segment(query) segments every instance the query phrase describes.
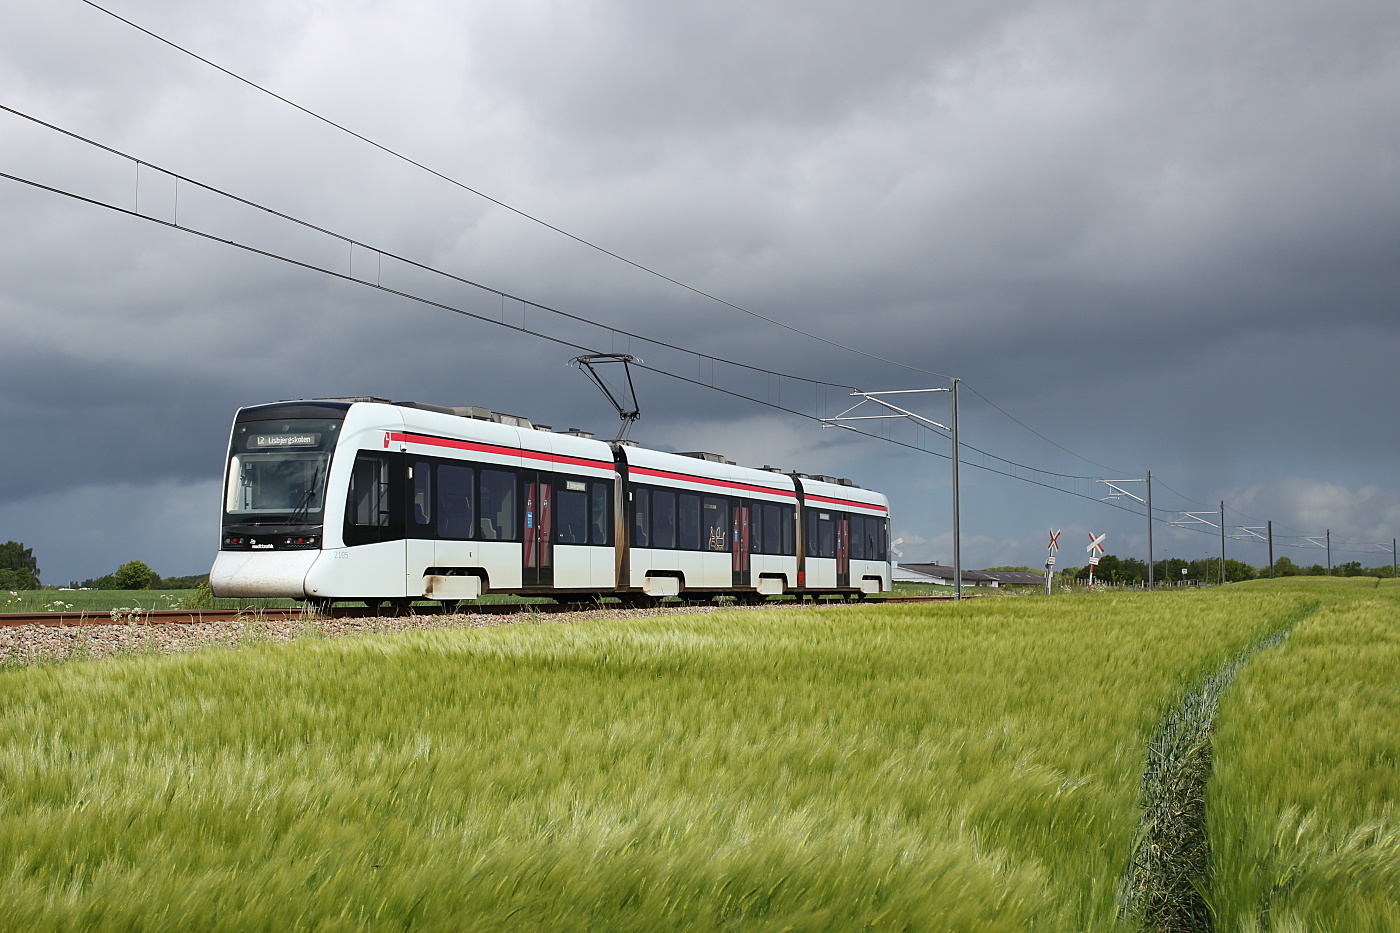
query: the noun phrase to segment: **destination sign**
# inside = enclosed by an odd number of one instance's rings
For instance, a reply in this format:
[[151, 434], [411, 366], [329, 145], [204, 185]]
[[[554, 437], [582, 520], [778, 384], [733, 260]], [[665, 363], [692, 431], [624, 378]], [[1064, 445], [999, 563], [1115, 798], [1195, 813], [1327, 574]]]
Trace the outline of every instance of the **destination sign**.
[[319, 445], [320, 435], [315, 433], [300, 434], [258, 435], [250, 437], [251, 447], [258, 448], [275, 448], [309, 446]]

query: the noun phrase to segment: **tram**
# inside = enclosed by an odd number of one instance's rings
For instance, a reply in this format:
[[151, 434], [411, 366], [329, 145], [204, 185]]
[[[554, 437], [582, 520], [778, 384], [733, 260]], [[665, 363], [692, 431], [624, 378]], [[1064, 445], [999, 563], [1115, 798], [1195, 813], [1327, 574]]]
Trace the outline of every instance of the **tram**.
[[701, 601], [728, 594], [740, 602], [759, 602], [771, 596], [861, 596], [891, 589], [888, 499], [844, 479], [739, 466], [717, 454], [660, 452], [623, 442], [605, 442], [577, 429], [559, 433], [523, 418], [474, 407], [453, 408], [372, 398], [294, 400], [241, 408], [232, 426], [224, 487], [220, 545], [210, 576], [211, 591], [218, 597], [289, 597], [324, 606], [339, 601], [405, 605], [421, 599], [455, 604], [491, 593], [548, 596], [567, 602], [612, 595], [637, 606], [669, 596]]

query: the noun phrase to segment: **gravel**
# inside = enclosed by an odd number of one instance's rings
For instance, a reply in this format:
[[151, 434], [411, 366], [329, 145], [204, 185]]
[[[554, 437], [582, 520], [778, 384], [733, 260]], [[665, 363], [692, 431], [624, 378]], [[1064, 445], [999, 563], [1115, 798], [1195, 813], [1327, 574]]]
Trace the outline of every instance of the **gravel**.
[[301, 638], [325, 638], [434, 629], [455, 629], [518, 624], [567, 623], [590, 620], [636, 618], [713, 612], [734, 607], [697, 606], [642, 609], [609, 609], [545, 615], [527, 612], [511, 615], [462, 613], [447, 615], [409, 615], [390, 617], [322, 619], [266, 619], [252, 613], [235, 621], [206, 623], [49, 626], [31, 625], [0, 629], [0, 668], [69, 661], [137, 655], [187, 653], [213, 647], [236, 648], [253, 644], [289, 642]]

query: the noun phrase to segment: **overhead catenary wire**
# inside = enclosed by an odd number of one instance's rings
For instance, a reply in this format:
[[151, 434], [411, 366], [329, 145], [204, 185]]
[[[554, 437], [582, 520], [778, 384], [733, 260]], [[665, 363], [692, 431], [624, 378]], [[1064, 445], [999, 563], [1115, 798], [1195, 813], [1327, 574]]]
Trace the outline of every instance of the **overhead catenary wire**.
[[[411, 157], [386, 144], [365, 135], [196, 52], [191, 49], [92, 0], [81, 0], [85, 4], [160, 43], [211, 68], [244, 85], [396, 159], [593, 250], [692, 293], [768, 323], [840, 350], [920, 374], [947, 379], [949, 375], [877, 355], [818, 335], [762, 314], [679, 280], [652, 267], [624, 256], [589, 239], [566, 230]], [[1052, 440], [1003, 409], [981, 392], [961, 380], [963, 385], [1017, 425], [1071, 456], [1112, 472], [1123, 472], [1077, 453]], [[1044, 470], [994, 455], [970, 445], [965, 445], [970, 450], [1001, 462], [1012, 470], [1029, 470], [1041, 475], [1078, 481], [1090, 478]], [[814, 383], [822, 381], [791, 377]], [[718, 358], [697, 354], [713, 360]]]
[[706, 299], [829, 346], [911, 371], [941, 378], [952, 378], [947, 375], [876, 355], [829, 339], [759, 313], [680, 280], [647, 265], [624, 256], [582, 236], [574, 234], [535, 215], [505, 202], [358, 132], [197, 53], [91, 0], [80, 1], [169, 47], [206, 65], [237, 81], [394, 158], [595, 251]]
[[[349, 273], [321, 266], [225, 237], [221, 237], [189, 226], [138, 212], [132, 209], [9, 173], [0, 172], [1, 178], [239, 249], [247, 252], [450, 312], [587, 353], [599, 352], [597, 347], [569, 341], [541, 331], [503, 321], [399, 289], [355, 277]], [[820, 416], [674, 372], [645, 364], [635, 364], [640, 369], [819, 423], [824, 422]], [[968, 466], [1098, 502], [1092, 495], [970, 460], [962, 460]], [[917, 452], [948, 460], [951, 455], [895, 439], [844, 426], [855, 433]], [[1135, 512], [1116, 503], [1103, 503], [1124, 511]], [[1085, 477], [1061, 476], [1066, 479], [1089, 479]], [[996, 460], [995, 455], [983, 454]]]
[[[703, 379], [703, 365], [697, 369], [697, 378], [684, 381], [719, 389], [713, 382], [713, 363], [721, 363], [778, 380], [779, 396], [783, 379], [822, 388], [837, 388], [854, 391], [854, 386], [785, 373], [712, 355], [614, 327], [582, 316], [544, 305], [380, 248], [171, 170], [4, 104], [0, 104], [0, 110], [132, 163], [161, 173], [207, 192], [350, 245], [373, 251], [381, 258], [385, 256], [415, 268], [569, 320], [689, 355], [711, 363], [711, 379]], [[1092, 484], [1094, 477], [1045, 470], [1005, 458], [969, 444], [962, 444], [964, 449], [986, 459], [982, 464], [968, 458], [959, 461], [981, 469], [1063, 491], [1066, 484]], [[221, 242], [246, 248], [244, 244], [207, 234], [177, 222], [167, 225]], [[98, 199], [82, 199], [145, 219], [160, 220]], [[490, 323], [505, 324], [500, 320], [444, 305], [438, 305]], [[363, 281], [353, 275], [346, 276], [314, 264], [298, 263], [309, 269], [316, 269], [354, 281]], [[555, 341], [573, 348], [599, 352], [598, 348], [565, 341]], [[860, 432], [918, 450], [926, 448], [896, 441], [891, 437]], [[678, 378], [680, 374], [650, 366], [640, 368]], [[806, 414], [782, 404], [781, 400], [771, 407], [796, 414]], [[743, 393], [725, 392], [736, 397], [768, 403]], [[69, 194], [61, 189], [36, 184], [54, 193]], [[285, 258], [270, 251], [254, 250], [268, 257]], [[511, 328], [526, 333], [545, 335], [527, 328]], [[6, 174], [9, 179], [29, 183], [26, 179]], [[408, 296], [405, 292], [381, 289]], [[1001, 468], [991, 467], [992, 462], [1000, 464]]]
[[[428, 306], [447, 311], [576, 350], [587, 352], [599, 352], [598, 348], [565, 340], [553, 335], [479, 314], [445, 303], [356, 277], [346, 272], [331, 269], [174, 222], [6, 172], [0, 172], [0, 178], [145, 221], [281, 262]], [[646, 364], [637, 364], [638, 368], [685, 383], [783, 412], [818, 423], [825, 423], [823, 418], [787, 406]], [[1092, 494], [1050, 483], [972, 460], [962, 459], [961, 463], [986, 472], [1004, 476], [1094, 502], [1140, 517], [1146, 513], [1132, 506], [1113, 501], [1105, 501]], [[842, 428], [865, 437], [886, 442], [915, 452], [950, 460], [951, 455], [886, 436], [871, 433], [843, 424]], [[1089, 480], [1092, 478], [1052, 474], [1067, 479]], [[1215, 535], [1202, 528], [1188, 528], [1199, 533]], [[1334, 543], [1333, 551], [1344, 550]]]
[[[712, 301], [826, 345], [907, 370], [941, 378], [951, 378], [946, 375], [867, 352], [798, 328], [741, 306], [621, 255], [579, 235], [574, 234], [469, 185], [362, 134], [256, 82], [92, 0], [82, 0], [91, 8], [241, 83], [396, 159], [400, 160], [521, 217], [612, 258]], [[1014, 416], [962, 380], [962, 384], [1019, 426], [1059, 449], [1083, 461], [1105, 469], [1111, 468], [1075, 452], [1052, 440]], [[1014, 464], [1014, 468], [1034, 470], [1044, 476], [1069, 476], [1040, 470], [1021, 464]], [[1197, 501], [1171, 490], [1189, 503]], [[1013, 465], [1012, 461], [997, 457], [1000, 462]], [[1367, 547], [1380, 547], [1368, 542]]]
[[[820, 387], [851, 389], [850, 386], [791, 375], [731, 361], [626, 331], [524, 299], [386, 251], [169, 170], [0, 103], [2, 110], [144, 167], [283, 220], [409, 265], [532, 307], [617, 334], [710, 360], [765, 374], [770, 378], [787, 379]], [[245, 251], [487, 323], [573, 349], [588, 352], [601, 352], [599, 347], [562, 339], [552, 334], [485, 315], [384, 285], [377, 274], [375, 282], [268, 250], [134, 210], [8, 173], [0, 173], [5, 179], [150, 222]], [[1066, 484], [1083, 483], [1088, 488], [1096, 481], [1093, 477], [1047, 471], [1003, 458], [967, 444], [962, 447], [985, 458], [983, 462], [960, 457], [960, 462], [976, 469], [1094, 501], [1139, 517], [1146, 513], [1133, 506], [1104, 500], [1086, 491], [1071, 488]], [[638, 365], [640, 369], [809, 420], [826, 423], [817, 413], [808, 413], [785, 405], [717, 385], [697, 372], [696, 379], [649, 365]], [[887, 434], [875, 434], [843, 424], [845, 430], [949, 461], [949, 454], [899, 440]], [[1166, 520], [1154, 515], [1156, 522]]]

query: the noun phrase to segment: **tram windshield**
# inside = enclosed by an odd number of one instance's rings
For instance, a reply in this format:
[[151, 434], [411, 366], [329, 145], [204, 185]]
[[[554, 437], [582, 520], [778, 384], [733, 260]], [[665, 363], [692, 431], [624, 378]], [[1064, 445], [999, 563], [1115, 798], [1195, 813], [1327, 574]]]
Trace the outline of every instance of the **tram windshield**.
[[342, 422], [323, 420], [289, 420], [240, 423], [235, 425], [231, 448], [226, 490], [225, 522], [241, 523], [318, 524], [323, 523], [324, 495], [330, 458]]

